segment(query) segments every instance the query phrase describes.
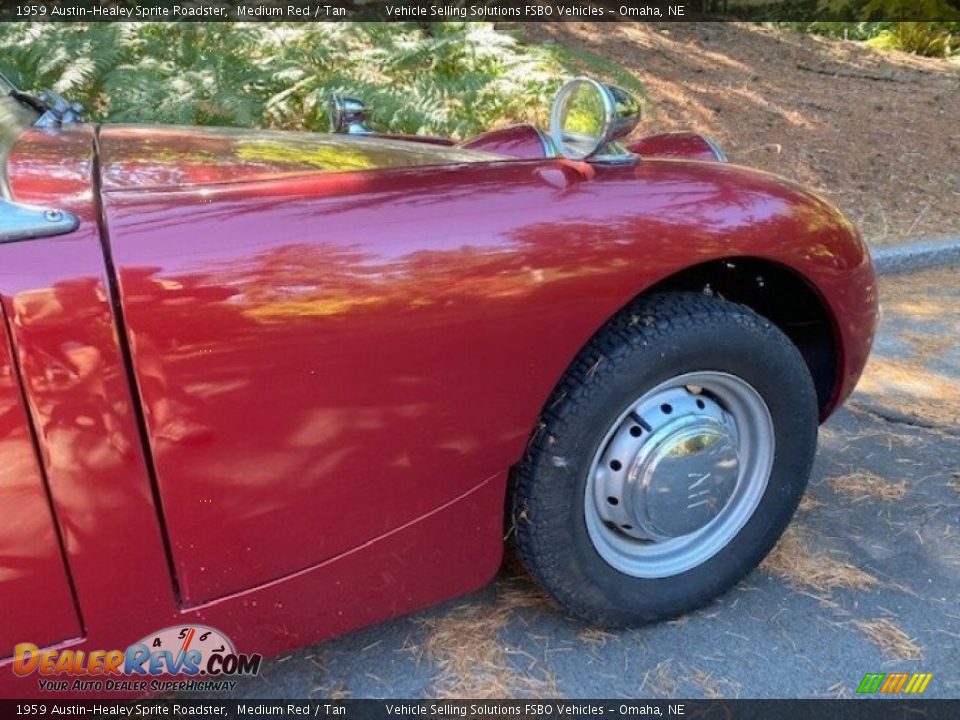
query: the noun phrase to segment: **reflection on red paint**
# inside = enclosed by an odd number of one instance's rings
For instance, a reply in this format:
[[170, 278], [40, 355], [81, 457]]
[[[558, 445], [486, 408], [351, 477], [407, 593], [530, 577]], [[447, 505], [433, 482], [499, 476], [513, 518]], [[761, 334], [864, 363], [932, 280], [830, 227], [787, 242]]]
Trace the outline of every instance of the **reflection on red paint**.
[[[852, 227], [830, 205], [789, 182], [727, 165], [673, 159], [607, 167], [542, 158], [526, 129], [498, 135], [495, 161], [479, 152], [420, 143], [414, 148], [391, 144], [340, 160], [315, 143], [271, 134], [260, 143], [241, 133], [163, 129], [147, 134], [127, 128], [102, 130], [103, 206], [120, 295], [113, 297], [99, 233], [100, 200], [93, 195], [93, 127], [27, 132], [10, 160], [11, 185], [18, 199], [68, 208], [82, 219], [78, 230], [67, 236], [0, 246], [0, 294], [23, 373], [23, 383], [86, 632], [78, 648], [124, 647], [150, 629], [194, 621], [221, 627], [243, 651], [274, 653], [418, 608], [482, 585], [499, 566], [506, 472], [519, 458], [541, 406], [571, 358], [601, 324], [639, 292], [684, 268], [719, 258], [750, 257], [774, 261], [809, 279], [836, 316], [842, 363], [833, 402], [846, 398], [864, 365], [876, 318], [875, 286], [868, 256]], [[73, 635], [67, 598], [55, 601], [62, 619], [50, 642]], [[126, 376], [116, 304], [122, 308], [135, 383]], [[118, 603], [118, 588], [136, 589], [137, 607]], [[439, 153], [457, 153], [454, 164], [435, 165]], [[140, 442], [139, 407], [147, 444]]]

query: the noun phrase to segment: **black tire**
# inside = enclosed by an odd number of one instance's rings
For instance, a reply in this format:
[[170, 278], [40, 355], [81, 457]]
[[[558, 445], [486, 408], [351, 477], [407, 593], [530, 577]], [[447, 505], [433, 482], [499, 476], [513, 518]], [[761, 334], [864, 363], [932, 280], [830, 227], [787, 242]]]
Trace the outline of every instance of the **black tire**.
[[[523, 461], [515, 468], [510, 505], [520, 559], [535, 580], [573, 616], [603, 626], [636, 625], [673, 617], [700, 607], [732, 588], [769, 553], [791, 519], [806, 487], [817, 446], [818, 406], [813, 380], [799, 351], [777, 326], [743, 306], [696, 293], [666, 293], [638, 299], [612, 320], [584, 348], [559, 383], [542, 414]], [[584, 515], [586, 476], [604, 435], [633, 399], [661, 383], [685, 373], [715, 369], [744, 379], [762, 396], [772, 417], [775, 448], [768, 484], [753, 514], [727, 545], [701, 565], [670, 577], [638, 578], [618, 571], [597, 553], [588, 532]]]

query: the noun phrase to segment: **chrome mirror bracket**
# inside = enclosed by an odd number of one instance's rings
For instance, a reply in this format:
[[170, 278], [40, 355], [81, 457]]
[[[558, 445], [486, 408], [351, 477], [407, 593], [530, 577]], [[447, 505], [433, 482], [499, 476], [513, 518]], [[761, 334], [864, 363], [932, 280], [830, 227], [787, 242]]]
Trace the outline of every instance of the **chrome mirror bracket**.
[[374, 134], [372, 130], [365, 124], [367, 109], [362, 100], [343, 96], [338, 93], [333, 93], [330, 99], [328, 109], [330, 124], [332, 133], [341, 134], [354, 134], [359, 135]]
[[46, 90], [37, 98], [45, 110], [35, 123], [36, 127], [49, 128], [83, 122], [83, 116], [84, 110], [82, 105], [78, 103], [71, 103], [52, 90]]
[[61, 235], [71, 232], [79, 226], [79, 220], [71, 213], [57, 209], [35, 207], [14, 202], [0, 197], [0, 243], [5, 243]]

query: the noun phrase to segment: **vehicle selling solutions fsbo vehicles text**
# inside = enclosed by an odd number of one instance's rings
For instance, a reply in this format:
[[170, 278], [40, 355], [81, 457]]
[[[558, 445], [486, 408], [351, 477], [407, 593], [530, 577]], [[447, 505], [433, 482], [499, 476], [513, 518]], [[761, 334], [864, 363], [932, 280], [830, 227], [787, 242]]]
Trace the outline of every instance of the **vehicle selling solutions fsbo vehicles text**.
[[452, 6], [404, 5], [387, 4], [386, 9], [388, 17], [445, 19], [444, 18], [472, 19], [498, 17], [562, 18], [616, 16], [654, 19], [668, 17], [685, 17], [685, 9], [684, 5], [668, 6], [665, 12], [663, 8], [654, 6], [645, 6], [637, 7], [624, 5], [615, 10], [592, 6], [537, 4], [530, 4], [523, 7]]
[[[459, 717], [502, 716], [547, 717], [593, 717], [608, 714], [609, 708], [602, 704], [542, 703], [512, 704], [501, 705], [496, 703], [476, 704], [456, 704], [412, 703], [395, 704], [387, 703], [385, 707], [388, 715], [406, 717], [424, 716]], [[666, 705], [666, 713], [660, 705], [640, 704], [621, 704], [616, 711], [619, 716], [641, 715], [659, 716], [668, 715], [681, 716], [685, 714], [685, 704], [674, 704]]]

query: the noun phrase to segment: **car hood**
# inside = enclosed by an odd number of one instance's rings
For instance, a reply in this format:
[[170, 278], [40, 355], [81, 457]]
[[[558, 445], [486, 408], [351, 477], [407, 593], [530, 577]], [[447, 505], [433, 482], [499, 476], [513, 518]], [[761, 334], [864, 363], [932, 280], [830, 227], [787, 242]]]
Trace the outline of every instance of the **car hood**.
[[264, 181], [291, 175], [313, 172], [347, 172], [432, 165], [443, 165], [496, 161], [504, 158], [494, 154], [426, 143], [369, 136], [334, 135], [314, 133], [172, 126], [104, 125], [99, 132], [101, 182], [104, 190], [154, 189], [228, 183]]

